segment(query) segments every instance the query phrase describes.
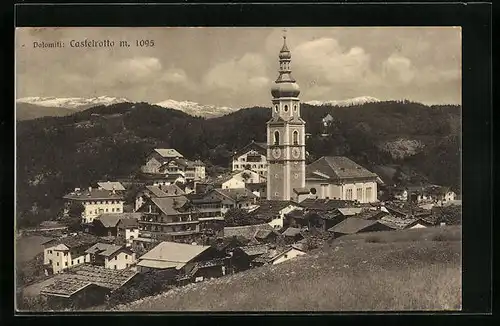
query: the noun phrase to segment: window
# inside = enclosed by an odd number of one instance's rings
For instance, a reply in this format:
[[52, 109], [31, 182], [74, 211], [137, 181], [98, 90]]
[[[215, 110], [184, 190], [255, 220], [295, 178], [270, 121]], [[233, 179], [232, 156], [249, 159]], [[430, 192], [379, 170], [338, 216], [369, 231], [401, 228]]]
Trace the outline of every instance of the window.
[[58, 253], [57, 251], [56, 256], [59, 256], [59, 252]]
[[239, 165], [235, 164], [234, 167], [236, 169], [240, 168], [239, 167]]
[[294, 105], [294, 112], [297, 112], [297, 105]]
[[108, 208], [106, 208], [105, 210], [106, 214], [108, 212]]
[[65, 262], [65, 266], [68, 266], [68, 262]]
[[52, 254], [52, 250], [49, 250], [48, 253], [51, 254]]
[[56, 266], [59, 266], [59, 262], [58, 263], [57, 261]]
[[310, 190], [311, 194], [315, 195], [316, 193], [316, 188], [311, 188]]
[[275, 107], [275, 112], [278, 112], [279, 108], [278, 104], [277, 106], [276, 104], [275, 106], [274, 109]]
[[117, 260], [117, 256], [115, 256], [115, 260]]
[[294, 145], [298, 145], [298, 131], [294, 131], [293, 134], [293, 143]]
[[288, 255], [286, 254], [284, 254], [284, 258], [287, 259], [288, 257]]
[[115, 208], [112, 208], [111, 211], [114, 212], [115, 210]]
[[352, 193], [353, 193], [352, 189], [347, 189], [346, 194], [346, 199], [348, 200], [352, 200]]
[[99, 213], [98, 212], [97, 208], [96, 210], [95, 208], [95, 214]]
[[80, 264], [80, 259], [77, 259], [77, 263]]
[[67, 256], [67, 254], [68, 253], [64, 252], [64, 256]]
[[116, 270], [117, 269], [117, 265], [114, 265], [114, 269]]
[[288, 112], [288, 105], [285, 105], [284, 107], [284, 111], [287, 112]]
[[128, 255], [125, 255], [125, 259], [128, 259]]
[[357, 188], [357, 197], [356, 197], [358, 201], [361, 201], [362, 199], [362, 188]]
[[274, 134], [274, 143], [275, 145], [279, 145], [280, 138], [279, 131], [275, 131]]
[[120, 208], [116, 208], [116, 212], [120, 212]]

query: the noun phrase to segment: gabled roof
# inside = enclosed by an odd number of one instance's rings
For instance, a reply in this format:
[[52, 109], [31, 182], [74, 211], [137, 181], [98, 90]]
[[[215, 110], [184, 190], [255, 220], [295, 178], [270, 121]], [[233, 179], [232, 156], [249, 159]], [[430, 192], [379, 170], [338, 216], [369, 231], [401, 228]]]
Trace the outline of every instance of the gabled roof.
[[155, 186], [151, 185], [144, 187], [155, 197], [160, 198], [172, 196], [177, 196], [184, 195], [185, 193], [180, 187], [175, 184], [170, 184], [168, 185], [161, 185]]
[[224, 189], [217, 188], [212, 190], [216, 192], [227, 198], [231, 199], [232, 201], [239, 202], [237, 201], [252, 199], [257, 198], [257, 196], [250, 191], [250, 190], [246, 188], [242, 188]]
[[331, 228], [327, 231], [340, 233], [345, 234], [353, 234], [358, 232], [377, 223], [377, 221], [367, 220], [353, 217], [349, 217], [344, 220]]
[[188, 200], [185, 196], [181, 196], [179, 197], [175, 197], [155, 198], [151, 198], [151, 201], [166, 215], [176, 215], [182, 212], [179, 209], [185, 205], [188, 201]]
[[261, 255], [266, 253], [269, 249], [268, 245], [264, 244], [261, 244], [257, 245], [252, 245], [239, 247], [246, 255], [251, 256]]
[[294, 237], [298, 235], [303, 235], [301, 234], [301, 230], [300, 228], [288, 227], [282, 234], [282, 235], [290, 237]]
[[106, 190], [113, 191], [111, 190], [122, 191], [126, 190], [124, 186], [119, 182], [114, 182], [109, 181], [105, 182], [99, 182], [97, 183], [98, 187], [100, 187]]
[[417, 218], [402, 218], [391, 215], [387, 215], [378, 220], [378, 222], [389, 227], [393, 229], [405, 229], [410, 227], [418, 223], [419, 219]]
[[82, 233], [74, 236], [67, 236], [55, 239], [50, 240], [42, 244], [47, 248], [48, 246], [52, 247], [57, 245], [62, 244], [71, 249], [84, 248], [84, 249], [88, 248], [93, 245], [99, 241], [97, 237], [86, 233]]
[[139, 224], [138, 219], [132, 218], [123, 218], [125, 219], [120, 219], [117, 226], [119, 226], [125, 228], [138, 228]]
[[212, 247], [208, 246], [194, 245], [189, 244], [170, 242], [165, 241], [159, 244], [151, 250], [139, 258], [140, 261], [146, 260], [167, 262], [181, 266], [189, 262], [202, 253]]
[[142, 215], [141, 213], [106, 213], [98, 216], [95, 220], [96, 222], [100, 222], [103, 226], [107, 228], [111, 228], [116, 227], [119, 221], [121, 220], [132, 219], [137, 221]]
[[182, 157], [184, 156], [177, 151], [178, 150], [173, 149], [157, 148], [159, 149], [154, 149], [154, 152], [158, 153], [161, 157], [166, 158], [178, 157]]
[[236, 151], [234, 155], [232, 156], [239, 156], [244, 154], [253, 149], [262, 155], [267, 155], [267, 144], [264, 142], [258, 142], [252, 141], [252, 142], [240, 149]]
[[233, 227], [224, 227], [224, 237], [231, 237], [235, 236], [238, 237], [242, 237], [248, 240], [253, 240], [258, 230], [265, 230], [274, 231], [273, 227], [266, 223], [262, 224]]
[[277, 234], [275, 230], [271, 229], [260, 229], [255, 232], [254, 237], [255, 239], [262, 240], [268, 238], [272, 233]]
[[109, 190], [92, 188], [90, 191], [86, 189], [79, 191], [74, 191], [64, 196], [63, 198], [73, 200], [83, 201], [94, 200], [123, 200], [123, 196], [119, 194]]
[[384, 216], [388, 214], [384, 211], [380, 210], [376, 210], [366, 209], [368, 210], [364, 210], [358, 214], [356, 214], [357, 219], [358, 218], [361, 218], [369, 220], [375, 220], [379, 219]]
[[76, 280], [89, 282], [108, 289], [112, 291], [116, 290], [124, 285], [138, 273], [130, 269], [115, 270], [99, 266], [87, 264], [81, 264], [68, 268], [64, 274], [66, 280]]
[[291, 205], [293, 206], [300, 207], [299, 205], [291, 201], [269, 200], [261, 200], [256, 204], [260, 206], [255, 210], [251, 214], [262, 216], [271, 217], [278, 215], [281, 210]]
[[[336, 181], [355, 178], [377, 178], [376, 174], [369, 171], [348, 158], [343, 156], [325, 156], [306, 166], [306, 178], [320, 178], [324, 175], [323, 179]], [[320, 174], [314, 173], [319, 172]]]
[[73, 295], [90, 286], [96, 286], [92, 282], [88, 281], [81, 280], [69, 278], [69, 279], [63, 276], [58, 279], [57, 278], [53, 284], [49, 284], [41, 289], [40, 293], [45, 295], [70, 298]]
[[123, 246], [113, 245], [115, 244], [101, 243], [96, 243], [91, 247], [84, 252], [91, 254], [96, 254], [101, 255], [107, 257], [111, 256], [117, 252], [121, 250], [126, 250], [131, 253], [131, 250]]
[[274, 249], [269, 249], [265, 254], [261, 255], [254, 260], [256, 262], [265, 263], [269, 263], [276, 260], [277, 259], [288, 252], [292, 250], [297, 250], [303, 252], [305, 252], [297, 246], [287, 245], [289, 246], [286, 246]]
[[337, 210], [344, 216], [353, 216], [362, 212], [363, 209], [360, 207], [346, 207], [342, 208], [338, 208]]

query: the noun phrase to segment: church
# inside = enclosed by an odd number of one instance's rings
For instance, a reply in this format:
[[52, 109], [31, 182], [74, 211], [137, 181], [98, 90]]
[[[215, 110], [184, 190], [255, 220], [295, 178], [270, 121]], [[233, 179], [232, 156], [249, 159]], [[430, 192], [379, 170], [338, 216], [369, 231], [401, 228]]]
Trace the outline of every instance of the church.
[[283, 45], [279, 53], [279, 75], [271, 89], [272, 101], [272, 117], [267, 123], [267, 200], [287, 201], [291, 200], [299, 202], [302, 196], [323, 199], [355, 200], [364, 203], [377, 202], [377, 184], [378, 176], [345, 157], [323, 157], [306, 167], [305, 128], [306, 122], [301, 118], [300, 111], [299, 86], [292, 75], [291, 66], [291, 53], [287, 46], [286, 36], [283, 36]]

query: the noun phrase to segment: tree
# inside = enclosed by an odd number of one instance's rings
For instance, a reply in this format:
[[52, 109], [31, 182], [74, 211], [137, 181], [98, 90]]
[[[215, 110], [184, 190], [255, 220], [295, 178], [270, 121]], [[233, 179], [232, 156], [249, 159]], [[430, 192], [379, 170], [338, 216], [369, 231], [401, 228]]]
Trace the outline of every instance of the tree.
[[257, 218], [252, 214], [245, 211], [239, 208], [232, 208], [226, 212], [225, 217], [225, 225], [230, 227], [233, 226], [238, 226], [251, 225], [260, 224], [263, 222]]
[[68, 209], [68, 213], [70, 217], [76, 217], [80, 218], [82, 214], [84, 211], [84, 207], [81, 203], [75, 202], [71, 202], [71, 203]]

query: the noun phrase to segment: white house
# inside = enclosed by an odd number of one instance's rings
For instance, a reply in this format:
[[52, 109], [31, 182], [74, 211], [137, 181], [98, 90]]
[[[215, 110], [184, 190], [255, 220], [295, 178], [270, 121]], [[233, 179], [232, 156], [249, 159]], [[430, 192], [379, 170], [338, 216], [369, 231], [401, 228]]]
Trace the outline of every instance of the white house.
[[167, 160], [172, 159], [176, 159], [183, 158], [183, 155], [178, 152], [177, 150], [173, 149], [164, 149], [158, 148], [160, 149], [155, 149], [147, 155], [145, 164], [141, 168], [142, 172], [146, 173], [150, 173], [154, 174], [159, 173], [159, 169]]
[[306, 252], [301, 249], [297, 246], [288, 246], [283, 249], [279, 250], [275, 249], [270, 249], [264, 254], [256, 258], [253, 262], [257, 265], [263, 265], [270, 264], [275, 265], [289, 260], [301, 256], [306, 255]]
[[44, 264], [51, 273], [59, 273], [68, 268], [77, 265], [85, 263], [89, 259], [89, 255], [84, 251], [93, 245], [98, 242], [98, 238], [87, 234], [79, 234], [81, 235], [67, 236], [57, 239], [50, 240], [42, 244], [44, 248]]
[[234, 153], [232, 160], [232, 171], [252, 170], [262, 176], [267, 177], [267, 144], [259, 142], [252, 141], [251, 143], [244, 147]]
[[120, 219], [117, 225], [117, 238], [121, 239], [125, 244], [129, 248], [132, 244], [134, 239], [137, 239], [139, 236], [139, 224], [138, 219], [129, 218], [127, 219]]
[[256, 209], [251, 211], [252, 215], [259, 217], [265, 220], [272, 219], [268, 224], [274, 228], [279, 229], [283, 227], [285, 215], [296, 209], [302, 210], [302, 207], [295, 203], [291, 201], [264, 200], [260, 200], [257, 204], [259, 207]]
[[86, 255], [86, 262], [95, 265], [103, 266], [108, 269], [122, 270], [131, 267], [135, 265], [136, 261], [135, 253], [128, 248], [124, 246], [120, 246], [112, 244], [102, 243], [96, 243], [85, 251]]
[[123, 209], [124, 199], [122, 195], [113, 190], [97, 189], [89, 187], [88, 190], [82, 191], [77, 187], [74, 191], [64, 196], [66, 203], [65, 214], [67, 214], [70, 203], [79, 203], [83, 205], [84, 209], [81, 215], [82, 223], [87, 224], [92, 223], [97, 216], [107, 213], [123, 213]]
[[309, 188], [311, 194], [310, 197], [322, 199], [332, 199], [357, 201], [361, 203], [368, 203], [377, 202], [377, 175], [369, 171], [346, 157], [340, 156], [327, 156], [319, 159], [310, 164], [306, 168], [306, 188]]

